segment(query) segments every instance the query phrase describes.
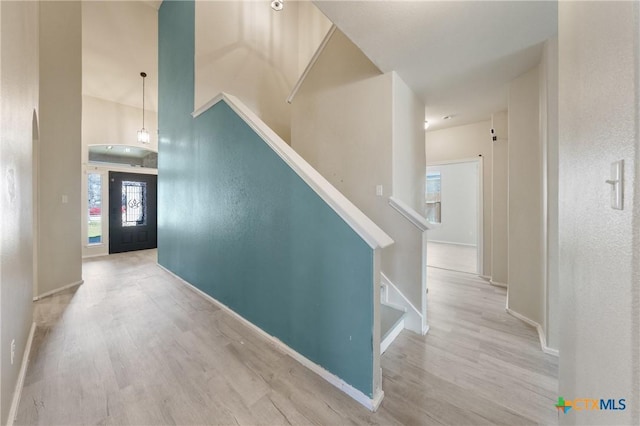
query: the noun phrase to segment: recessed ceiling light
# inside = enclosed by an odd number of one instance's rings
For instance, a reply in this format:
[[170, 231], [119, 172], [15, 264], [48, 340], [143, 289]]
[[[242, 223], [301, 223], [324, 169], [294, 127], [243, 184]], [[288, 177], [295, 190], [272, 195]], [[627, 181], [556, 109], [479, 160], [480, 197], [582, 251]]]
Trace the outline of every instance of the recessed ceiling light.
[[271, 3], [271, 8], [275, 11], [281, 11], [283, 8], [284, 0], [273, 0]]
[[445, 115], [447, 116], [443, 116], [442, 119], [444, 120], [448, 120], [454, 117], [452, 116], [454, 115]]
[[111, 145], [109, 145], [105, 148], [108, 150], [112, 150], [113, 148], [113, 146]]
[[426, 131], [429, 127], [429, 122], [425, 120], [424, 124], [424, 128]]

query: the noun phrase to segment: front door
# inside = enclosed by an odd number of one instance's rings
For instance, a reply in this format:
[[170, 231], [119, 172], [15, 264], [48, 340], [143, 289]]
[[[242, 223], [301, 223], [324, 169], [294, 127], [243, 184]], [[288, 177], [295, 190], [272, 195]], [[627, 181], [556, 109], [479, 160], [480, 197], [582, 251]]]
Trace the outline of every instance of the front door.
[[157, 248], [157, 175], [109, 172], [109, 253], [117, 253], [130, 251]]

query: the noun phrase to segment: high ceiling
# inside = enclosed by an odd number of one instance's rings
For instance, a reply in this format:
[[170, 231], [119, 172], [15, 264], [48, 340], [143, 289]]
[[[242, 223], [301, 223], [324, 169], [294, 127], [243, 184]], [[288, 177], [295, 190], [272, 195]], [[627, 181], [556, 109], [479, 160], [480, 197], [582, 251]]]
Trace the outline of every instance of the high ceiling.
[[83, 37], [82, 43], [83, 63], [83, 94], [138, 108], [142, 108], [142, 79], [139, 72], [145, 71], [148, 76], [145, 83], [145, 109], [157, 111], [157, 28], [157, 10], [162, 1], [92, 1], [83, 3], [82, 11]]
[[[557, 3], [553, 1], [469, 1], [348, 1], [314, 0], [315, 4], [384, 72], [395, 70], [425, 102], [425, 117], [431, 124], [430, 130], [488, 119], [493, 112], [506, 109], [509, 82], [539, 63], [543, 42], [557, 33]], [[141, 108], [142, 100], [140, 71], [146, 71], [146, 109], [157, 110], [157, 12], [162, 0], [84, 2], [83, 7], [83, 94]], [[454, 118], [445, 121], [441, 118], [448, 115]]]
[[[315, 4], [384, 72], [395, 70], [426, 104], [425, 117], [430, 123], [430, 130], [469, 123], [490, 118], [492, 113], [506, 109], [507, 105], [508, 83], [537, 64], [540, 60], [543, 42], [557, 33], [557, 3], [553, 1], [440, 1], [326, 1], [314, 0]], [[449, 120], [442, 120], [447, 115], [454, 116]]]

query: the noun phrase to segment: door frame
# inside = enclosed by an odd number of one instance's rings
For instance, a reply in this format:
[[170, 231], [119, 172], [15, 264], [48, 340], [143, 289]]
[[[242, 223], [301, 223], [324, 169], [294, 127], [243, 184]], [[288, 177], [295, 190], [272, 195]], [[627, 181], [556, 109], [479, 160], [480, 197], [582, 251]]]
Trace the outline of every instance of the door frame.
[[[117, 171], [109, 171], [107, 174], [107, 188], [109, 199], [109, 209], [107, 212], [107, 219], [109, 223], [109, 242], [107, 247], [109, 254], [114, 254], [153, 248], [157, 248], [157, 174], [149, 173], [139, 173], [135, 170], [125, 172]], [[150, 204], [154, 213], [151, 215], [145, 215], [147, 221], [142, 226], [148, 234], [153, 235], [153, 239], [149, 240], [156, 242], [150, 247], [140, 247], [145, 245], [143, 241], [138, 240], [130, 244], [137, 247], [126, 250], [112, 250], [123, 247], [120, 242], [114, 247], [112, 237], [116, 236], [116, 230], [122, 236], [126, 234], [134, 235], [134, 231], [141, 232], [141, 226], [127, 227], [119, 226], [115, 228], [110, 227], [112, 220], [117, 223], [121, 224], [122, 218], [120, 211], [121, 202], [119, 201], [117, 219], [112, 218], [112, 207], [111, 203], [112, 189], [117, 192], [113, 196], [118, 195], [118, 199], [121, 199], [122, 193], [122, 185], [125, 180], [134, 180], [143, 179], [142, 176], [147, 176], [147, 195]], [[116, 178], [116, 182], [121, 181], [117, 188], [113, 188], [113, 179], [117, 175], [124, 175]], [[148, 197], [150, 181], [152, 183], [153, 193], [153, 197]], [[150, 229], [154, 231], [151, 234]]]
[[451, 160], [447, 160], [427, 163], [426, 167], [448, 165], [464, 163], [472, 163], [474, 162], [478, 164], [478, 182], [477, 201], [478, 205], [477, 224], [477, 275], [483, 277], [485, 276], [484, 265], [483, 263], [484, 259], [484, 199], [483, 165], [484, 159], [481, 154], [477, 157], [466, 158]]
[[[109, 220], [108, 216], [109, 206], [109, 197], [108, 176], [111, 171], [116, 172], [158, 175], [157, 169], [147, 168], [135, 168], [124, 165], [120, 167], [108, 164], [89, 163], [84, 165], [82, 176], [82, 187], [81, 208], [82, 226], [81, 236], [82, 257], [87, 258], [109, 255]], [[101, 244], [88, 244], [88, 224], [86, 218], [88, 201], [87, 184], [87, 173], [98, 173], [102, 175], [102, 226], [103, 236]]]

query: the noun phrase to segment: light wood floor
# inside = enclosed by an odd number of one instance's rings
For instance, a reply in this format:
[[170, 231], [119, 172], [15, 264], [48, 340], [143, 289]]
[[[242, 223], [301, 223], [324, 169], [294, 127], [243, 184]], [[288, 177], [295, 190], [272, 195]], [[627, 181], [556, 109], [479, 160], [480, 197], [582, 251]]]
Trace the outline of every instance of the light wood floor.
[[377, 413], [371, 413], [207, 301], [198, 296], [154, 264], [155, 250], [87, 260], [84, 264], [84, 286], [37, 302], [35, 316], [38, 326], [16, 423], [58, 425], [81, 424], [266, 424], [408, 424], [498, 424], [513, 425], [556, 422], [557, 360], [541, 352], [535, 331], [504, 312], [505, 292], [472, 276], [429, 268], [429, 334], [421, 337], [404, 330], [382, 358], [384, 400]]
[[471, 273], [477, 273], [478, 255], [477, 248], [473, 246], [468, 246], [453, 244], [433, 242], [429, 241], [427, 244], [427, 266], [456, 271]]

